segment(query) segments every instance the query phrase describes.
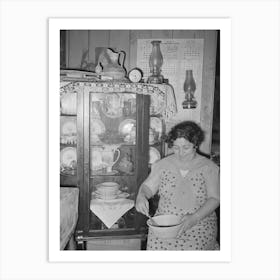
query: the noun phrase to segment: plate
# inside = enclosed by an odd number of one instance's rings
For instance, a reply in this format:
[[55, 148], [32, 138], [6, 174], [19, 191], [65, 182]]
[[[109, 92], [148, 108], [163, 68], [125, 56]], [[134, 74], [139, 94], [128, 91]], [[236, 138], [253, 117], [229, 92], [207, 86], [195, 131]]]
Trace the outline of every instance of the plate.
[[[93, 192], [95, 193], [94, 194], [97, 196], [102, 197], [103, 194], [101, 193], [97, 190]], [[122, 193], [121, 189], [120, 191], [119, 189], [114, 196], [116, 197]]]
[[60, 160], [61, 164], [65, 165], [66, 166], [70, 166], [73, 161], [77, 162], [77, 155], [76, 148], [74, 147], [67, 147], [63, 149], [62, 149], [60, 153]]
[[76, 118], [74, 117], [67, 117], [61, 116], [60, 119], [60, 143], [65, 144], [76, 144], [77, 142], [77, 133]]
[[77, 167], [77, 153], [76, 148], [72, 147], [66, 147], [60, 151], [60, 169], [61, 173], [72, 175], [74, 175], [75, 171]]
[[67, 92], [62, 96], [60, 100], [61, 108], [61, 113], [64, 114], [72, 115], [76, 115], [77, 111], [76, 102], [77, 104], [77, 97], [76, 92]]
[[131, 131], [132, 133], [134, 127], [136, 127], [136, 120], [132, 119], [126, 119], [120, 123], [119, 128], [119, 133], [124, 135], [131, 134]]
[[106, 200], [99, 198], [94, 198], [97, 200], [101, 202], [110, 202], [108, 203], [117, 202], [123, 201], [126, 199], [124, 198], [118, 198], [109, 200], [105, 199]]
[[110, 202], [114, 202], [121, 201], [125, 199], [130, 196], [130, 194], [125, 192], [122, 192], [118, 194], [115, 198], [109, 199], [103, 199], [100, 195], [96, 194], [96, 192], [91, 193], [93, 194], [93, 198], [99, 200], [99, 201]]
[[152, 164], [159, 160], [161, 157], [159, 152], [156, 148], [152, 147], [150, 147], [149, 152], [149, 164]]

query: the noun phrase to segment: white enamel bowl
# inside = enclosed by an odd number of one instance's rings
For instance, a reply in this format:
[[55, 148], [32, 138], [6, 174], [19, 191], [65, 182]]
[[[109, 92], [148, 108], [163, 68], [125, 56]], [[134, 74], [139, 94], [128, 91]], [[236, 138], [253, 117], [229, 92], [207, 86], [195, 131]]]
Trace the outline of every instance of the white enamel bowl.
[[176, 215], [158, 215], [160, 216], [155, 216], [147, 221], [147, 225], [148, 225], [150, 230], [154, 233], [154, 235], [160, 238], [175, 238], [177, 235], [182, 225], [181, 217]]

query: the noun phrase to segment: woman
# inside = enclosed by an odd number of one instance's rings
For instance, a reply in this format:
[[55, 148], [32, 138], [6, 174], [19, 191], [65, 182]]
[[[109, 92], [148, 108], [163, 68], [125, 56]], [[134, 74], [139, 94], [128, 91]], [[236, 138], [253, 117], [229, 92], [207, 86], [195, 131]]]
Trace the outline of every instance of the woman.
[[147, 246], [147, 250], [218, 250], [219, 246], [216, 240], [217, 234], [217, 222], [215, 210], [219, 205], [219, 168], [213, 162], [197, 153], [197, 150], [204, 138], [204, 134], [202, 130], [196, 123], [189, 121], [185, 121], [173, 127], [169, 133], [167, 139], [168, 147], [173, 149], [173, 154], [168, 156], [153, 164], [151, 173], [141, 186], [136, 201], [136, 210], [147, 216], [149, 215], [149, 205], [148, 200], [157, 193], [160, 197], [157, 211], [155, 215], [170, 214], [175, 214], [181, 216], [183, 221], [182, 226], [176, 238], [170, 239], [164, 239], [154, 236], [153, 232], [149, 230]]

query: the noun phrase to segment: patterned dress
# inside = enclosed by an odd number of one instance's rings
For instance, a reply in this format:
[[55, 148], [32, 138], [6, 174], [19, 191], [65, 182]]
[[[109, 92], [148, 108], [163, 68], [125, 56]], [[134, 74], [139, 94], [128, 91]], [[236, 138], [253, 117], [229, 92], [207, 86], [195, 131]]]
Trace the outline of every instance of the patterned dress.
[[[211, 161], [204, 157], [198, 155], [186, 166], [181, 166], [175, 156], [171, 155], [157, 162], [152, 167], [151, 175], [143, 183], [149, 187], [153, 194], [159, 193], [160, 198], [158, 208], [155, 215], [166, 214], [173, 214], [182, 216], [187, 214], [191, 214], [197, 211], [206, 201], [209, 196], [219, 197], [219, 168]], [[147, 250], [219, 250], [219, 246], [216, 240], [217, 236], [217, 220], [215, 212], [201, 220], [190, 229], [184, 231], [181, 235], [176, 238], [169, 239], [165, 239], [154, 236], [153, 232], [149, 230], [147, 246]]]

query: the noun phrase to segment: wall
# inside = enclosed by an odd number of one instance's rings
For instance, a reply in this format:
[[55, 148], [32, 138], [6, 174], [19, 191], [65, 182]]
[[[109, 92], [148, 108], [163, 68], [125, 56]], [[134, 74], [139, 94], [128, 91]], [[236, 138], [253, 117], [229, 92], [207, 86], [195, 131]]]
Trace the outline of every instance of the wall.
[[[128, 71], [136, 66], [137, 48], [137, 39], [147, 39], [151, 38], [156, 39], [174, 38], [179, 39], [204, 38], [204, 44], [203, 68], [202, 79], [202, 83], [200, 119], [193, 119], [200, 123], [206, 135], [205, 141], [201, 146], [201, 151], [210, 154], [211, 150], [213, 111], [213, 107], [215, 80], [216, 55], [217, 39], [217, 31], [213, 30], [70, 30], [67, 32], [66, 47], [66, 65], [68, 68], [79, 69], [87, 66], [89, 70], [94, 70], [96, 58], [95, 47], [108, 47], [115, 48], [119, 50], [124, 50], [126, 54], [125, 66]], [[184, 120], [193, 118], [188, 109], [184, 110], [185, 113]], [[84, 59], [84, 63], [81, 65], [82, 58]]]

